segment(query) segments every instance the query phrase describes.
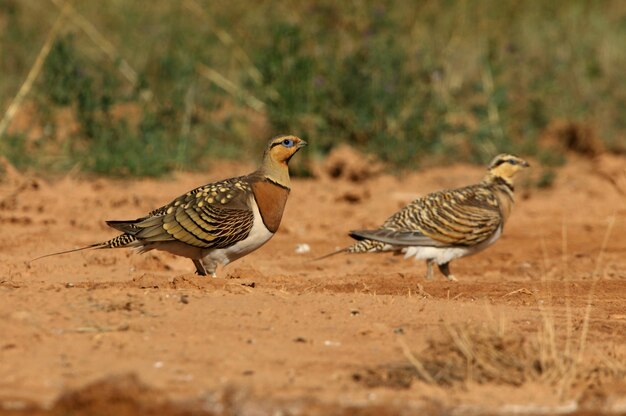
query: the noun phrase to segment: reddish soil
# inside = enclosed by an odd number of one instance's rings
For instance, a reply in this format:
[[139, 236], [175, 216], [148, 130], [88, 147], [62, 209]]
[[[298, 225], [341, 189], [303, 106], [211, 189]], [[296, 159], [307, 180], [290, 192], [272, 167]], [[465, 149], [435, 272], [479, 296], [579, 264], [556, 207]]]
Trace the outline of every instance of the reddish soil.
[[[218, 279], [197, 277], [191, 261], [160, 252], [137, 255], [128, 250], [83, 251], [28, 263], [35, 256], [105, 240], [115, 235], [103, 220], [135, 218], [195, 186], [250, 170], [250, 166], [231, 164], [215, 166], [206, 174], [177, 174], [161, 180], [119, 180], [66, 177], [51, 180], [7, 170], [0, 185], [0, 413], [9, 414], [371, 414], [521, 414], [554, 414], [626, 413], [626, 158], [606, 154], [588, 160], [572, 156], [549, 189], [524, 188], [534, 170], [519, 178], [516, 205], [501, 240], [485, 252], [453, 262], [451, 268], [460, 281], [424, 280], [425, 264], [390, 255], [339, 255], [318, 262], [311, 259], [351, 243], [347, 230], [374, 226], [416, 196], [442, 188], [464, 185], [480, 179], [484, 169], [465, 165], [415, 172], [396, 177], [365, 169], [347, 153], [347, 163], [320, 166], [316, 179], [295, 179], [279, 233], [260, 250], [218, 271]], [[502, 337], [517, 336], [520, 340], [541, 339], [534, 366], [552, 349], [553, 360], [565, 366], [557, 377], [511, 378], [504, 374], [484, 378], [477, 372], [447, 384], [428, 383], [416, 375], [414, 362], [440, 356], [446, 363], [454, 360], [444, 340], [451, 329], [497, 328]], [[296, 253], [298, 244], [309, 244], [310, 252]], [[572, 365], [568, 357], [581, 358]]]

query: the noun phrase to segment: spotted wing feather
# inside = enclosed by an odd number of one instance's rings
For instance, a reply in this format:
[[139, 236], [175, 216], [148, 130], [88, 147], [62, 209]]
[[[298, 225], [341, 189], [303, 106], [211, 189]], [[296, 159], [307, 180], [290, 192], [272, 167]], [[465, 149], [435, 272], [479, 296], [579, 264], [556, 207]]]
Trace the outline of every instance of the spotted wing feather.
[[145, 217], [130, 221], [111, 221], [107, 222], [110, 226], [135, 237], [138, 242], [147, 243], [178, 241], [200, 248], [222, 248], [227, 247], [247, 237], [253, 225], [254, 215], [249, 205], [250, 185], [246, 177], [238, 177], [206, 185], [195, 189], [177, 198], [170, 203], [151, 212]]

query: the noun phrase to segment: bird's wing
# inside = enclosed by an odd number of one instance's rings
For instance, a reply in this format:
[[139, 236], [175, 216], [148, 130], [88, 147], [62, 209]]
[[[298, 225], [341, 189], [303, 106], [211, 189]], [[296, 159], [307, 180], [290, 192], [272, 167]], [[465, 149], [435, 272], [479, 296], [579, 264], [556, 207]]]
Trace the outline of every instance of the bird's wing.
[[200, 248], [224, 248], [244, 239], [248, 236], [254, 222], [254, 215], [249, 203], [251, 195], [250, 183], [243, 177], [239, 177], [209, 184], [195, 189], [177, 198], [170, 203], [150, 213], [145, 217], [130, 221], [108, 221], [107, 224], [123, 232], [134, 236], [140, 241], [149, 243], [154, 242], [179, 241]]
[[[486, 240], [494, 234], [502, 224], [502, 217], [497, 196], [489, 189], [481, 185], [474, 185], [463, 188], [433, 193], [412, 202], [392, 216], [380, 228], [395, 231], [392, 234], [381, 232], [382, 238], [396, 241], [401, 245], [436, 246], [440, 247], [451, 246], [473, 246]], [[378, 239], [374, 236], [366, 238]]]
[[371, 240], [396, 246], [423, 246], [444, 247], [448, 244], [442, 243], [424, 235], [418, 231], [400, 231], [382, 228], [375, 230], [356, 230], [350, 231], [349, 235], [356, 240]]

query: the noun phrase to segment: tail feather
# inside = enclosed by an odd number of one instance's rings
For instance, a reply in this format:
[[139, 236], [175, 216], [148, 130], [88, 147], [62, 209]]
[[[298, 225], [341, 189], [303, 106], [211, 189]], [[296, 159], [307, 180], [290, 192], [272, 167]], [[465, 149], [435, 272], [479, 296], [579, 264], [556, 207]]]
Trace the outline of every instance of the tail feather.
[[93, 249], [106, 248], [105, 243], [95, 243], [97, 244], [93, 244], [86, 246], [74, 249], [67, 250], [53, 253], [46, 254], [35, 258], [29, 261], [28, 263], [31, 263], [38, 260], [49, 257], [80, 251], [89, 249]]
[[97, 243], [74, 249], [68, 250], [52, 253], [46, 254], [35, 258], [29, 261], [29, 263], [45, 258], [89, 249], [97, 249], [116, 248], [120, 248], [129, 246], [137, 241], [136, 237], [128, 234], [122, 234], [111, 239], [101, 243]]
[[362, 239], [348, 248], [347, 253], [366, 253], [386, 251], [387, 244], [379, 241], [366, 239]]
[[126, 234], [133, 234], [137, 232], [137, 227], [134, 225], [140, 220], [121, 220], [123, 221], [115, 220], [106, 221], [106, 224], [111, 227]]
[[130, 234], [124, 233], [113, 238], [101, 244], [105, 246], [98, 248], [120, 248], [127, 247], [138, 241], [138, 240], [135, 236]]
[[313, 261], [317, 261], [325, 259], [341, 253], [348, 252], [348, 251], [350, 247], [346, 247], [326, 254], [311, 260]]
[[386, 243], [372, 240], [363, 239], [350, 246], [337, 250], [312, 260], [315, 261], [322, 260], [333, 256], [342, 253], [347, 253], [351, 254], [360, 253], [365, 253], [386, 251], [388, 246]]

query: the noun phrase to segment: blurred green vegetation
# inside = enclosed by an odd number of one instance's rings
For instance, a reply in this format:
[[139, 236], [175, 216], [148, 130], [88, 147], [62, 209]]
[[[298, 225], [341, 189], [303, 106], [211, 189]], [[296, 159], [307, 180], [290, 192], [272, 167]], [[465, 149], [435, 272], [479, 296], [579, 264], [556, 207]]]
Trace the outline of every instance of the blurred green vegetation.
[[[10, 128], [0, 139], [0, 152], [18, 166], [60, 171], [79, 166], [82, 170], [114, 175], [158, 175], [173, 169], [201, 169], [214, 158], [256, 159], [266, 139], [280, 133], [294, 133], [311, 143], [304, 157], [318, 157], [342, 142], [350, 144], [402, 169], [460, 159], [485, 164], [496, 152], [515, 152], [553, 163], [561, 159], [540, 146], [539, 135], [551, 120], [561, 119], [591, 124], [609, 148], [622, 146], [626, 124], [626, 90], [623, 73], [626, 63], [626, 2], [582, 0], [562, 2], [477, 0], [407, 1], [248, 1], [156, 0], [147, 5], [140, 0], [72, 1], [78, 16], [69, 12], [37, 79]], [[0, 9], [0, 101], [3, 114], [31, 68], [60, 11], [55, 2], [40, 0], [1, 0]]]

